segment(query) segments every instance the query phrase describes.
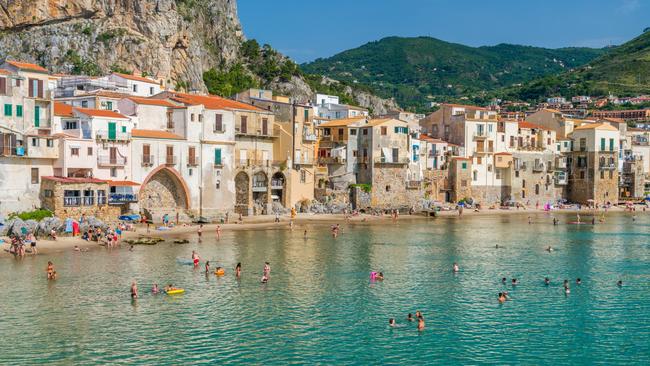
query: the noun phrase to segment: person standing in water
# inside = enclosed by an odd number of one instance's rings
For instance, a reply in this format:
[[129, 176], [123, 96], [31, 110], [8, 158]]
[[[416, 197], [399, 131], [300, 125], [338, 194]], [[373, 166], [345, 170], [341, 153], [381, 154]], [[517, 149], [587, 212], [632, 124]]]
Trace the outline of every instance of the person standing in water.
[[206, 261], [205, 266], [205, 273], [208, 274], [209, 274], [210, 270], [210, 262], [208, 261]]
[[241, 275], [241, 264], [240, 261], [236, 266], [235, 271], [235, 275], [238, 279]]
[[271, 270], [269, 262], [265, 262], [265, 264], [263, 270], [263, 275], [261, 281], [263, 283], [269, 282], [268, 281], [270, 277], [270, 272]]
[[134, 280], [131, 285], [131, 298], [133, 299], [137, 299], [138, 295], [138, 291], [136, 282]]
[[455, 273], [459, 272], [459, 265], [455, 262], [454, 261], [453, 268], [453, 272]]
[[46, 270], [47, 274], [47, 279], [50, 280], [54, 279], [54, 267], [52, 262], [50, 261], [48, 261]]
[[216, 230], [217, 241], [218, 240], [220, 240], [220, 238], [222, 230], [220, 225], [217, 225]]
[[418, 331], [421, 331], [425, 329], [425, 322], [423, 317], [421, 315], [418, 319], [418, 323], [417, 327]]
[[200, 243], [202, 240], [202, 230], [203, 226], [201, 223], [198, 229], [198, 237]]
[[199, 255], [195, 252], [197, 251], [192, 251], [192, 256], [191, 256], [193, 263], [193, 264], [195, 268], [198, 267], [199, 263]]

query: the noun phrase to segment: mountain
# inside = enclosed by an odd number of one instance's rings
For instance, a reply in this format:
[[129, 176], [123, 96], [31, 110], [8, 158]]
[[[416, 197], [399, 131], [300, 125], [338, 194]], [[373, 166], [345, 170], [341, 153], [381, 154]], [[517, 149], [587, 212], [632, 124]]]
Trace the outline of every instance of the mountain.
[[650, 32], [645, 32], [632, 40], [611, 50], [582, 67], [558, 75], [548, 76], [531, 82], [519, 87], [506, 89], [496, 93], [504, 98], [535, 101], [551, 95], [560, 95], [568, 97], [576, 95], [591, 95], [602, 96], [610, 94], [627, 95], [650, 94]]
[[137, 70], [149, 76], [165, 80], [167, 84], [178, 89], [235, 93], [246, 87], [257, 86], [270, 88], [279, 93], [284, 93], [303, 101], [311, 99], [314, 91], [321, 89], [336, 93], [351, 103], [370, 108], [379, 114], [396, 107], [393, 101], [378, 98], [365, 89], [325, 79], [318, 75], [305, 75], [293, 62], [267, 45], [261, 47], [256, 43], [246, 42], [237, 13], [237, 2], [233, 0], [71, 0], [62, 1], [42, 0], [14, 0], [0, 2], [0, 60], [15, 59], [30, 61], [43, 65], [53, 72], [75, 74], [98, 75], [112, 71], [131, 72]]
[[420, 108], [429, 100], [446, 100], [485, 93], [500, 88], [525, 82], [583, 65], [605, 53], [605, 49], [577, 48], [545, 49], [537, 47], [503, 44], [493, 46], [473, 47], [447, 42], [429, 37], [406, 38], [396, 37], [388, 37], [338, 54], [329, 58], [316, 60], [300, 66], [305, 72], [322, 74], [337, 80], [368, 85], [381, 96], [394, 97], [401, 106]]

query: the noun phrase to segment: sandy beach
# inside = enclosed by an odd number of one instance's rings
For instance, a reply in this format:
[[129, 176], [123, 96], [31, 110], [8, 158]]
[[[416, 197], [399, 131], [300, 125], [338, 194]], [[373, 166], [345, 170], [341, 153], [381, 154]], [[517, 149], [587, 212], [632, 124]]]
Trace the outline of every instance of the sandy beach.
[[[556, 214], [568, 214], [580, 212], [582, 216], [587, 217], [593, 215], [594, 210], [584, 209], [580, 210], [572, 209], [553, 210], [548, 212], [541, 209], [527, 208], [513, 209], [487, 209], [476, 211], [469, 209], [464, 209], [461, 216], [457, 210], [442, 211], [436, 212], [436, 216], [427, 217], [421, 214], [407, 215], [400, 215], [397, 221], [410, 220], [434, 221], [439, 218], [456, 219], [461, 219], [465, 217], [490, 216]], [[328, 225], [346, 223], [362, 223], [371, 225], [392, 222], [392, 218], [388, 215], [379, 216], [364, 214], [350, 217], [346, 220], [343, 214], [321, 214], [299, 213], [294, 220], [294, 228], [298, 229], [305, 225]], [[289, 216], [282, 216], [279, 223], [275, 223], [275, 215], [265, 215], [261, 216], [245, 217], [242, 224], [231, 222], [227, 224], [203, 224], [203, 233], [215, 233], [217, 225], [222, 227], [222, 233], [241, 230], [262, 230], [272, 228], [282, 228], [289, 230], [290, 220]], [[158, 225], [151, 225], [148, 233], [146, 225], [138, 224], [133, 231], [125, 231], [120, 242], [122, 247], [128, 246], [125, 240], [143, 237], [159, 237], [164, 239], [197, 232], [198, 224], [190, 223], [183, 223], [165, 230], [157, 230]], [[79, 237], [59, 236], [56, 241], [52, 240], [39, 239], [37, 243], [38, 254], [45, 254], [70, 250], [77, 246], [84, 250], [92, 250], [102, 247], [99, 242], [85, 241]], [[7, 252], [9, 237], [2, 237], [5, 241], [2, 245], [0, 256], [12, 256]], [[622, 207], [611, 207], [607, 212], [626, 212]], [[647, 213], [639, 210], [634, 214], [643, 214]]]

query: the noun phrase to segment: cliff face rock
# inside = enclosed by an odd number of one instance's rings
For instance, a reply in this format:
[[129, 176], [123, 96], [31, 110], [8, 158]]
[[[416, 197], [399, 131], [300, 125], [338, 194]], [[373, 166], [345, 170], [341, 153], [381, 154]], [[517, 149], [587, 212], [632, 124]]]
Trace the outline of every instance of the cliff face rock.
[[236, 0], [0, 0], [0, 58], [14, 58], [31, 60], [46, 66], [53, 72], [69, 73], [80, 67], [84, 71], [108, 72], [112, 69], [139, 70], [153, 77], [162, 78], [172, 86], [180, 82], [192, 88], [204, 90], [202, 72], [215, 65], [232, 63], [237, 57], [243, 36], [237, 13]]

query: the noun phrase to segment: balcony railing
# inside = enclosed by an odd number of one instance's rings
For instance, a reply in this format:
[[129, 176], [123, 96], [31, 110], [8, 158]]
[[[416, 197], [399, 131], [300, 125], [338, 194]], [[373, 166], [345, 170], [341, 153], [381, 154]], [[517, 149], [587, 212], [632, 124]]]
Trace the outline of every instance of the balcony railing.
[[266, 130], [268, 131], [264, 131], [261, 129], [257, 129], [248, 127], [245, 129], [241, 129], [241, 127], [236, 125], [235, 130], [235, 134], [241, 136], [252, 136], [259, 137], [272, 138], [277, 137], [271, 129]]
[[406, 184], [406, 188], [409, 189], [420, 189], [421, 185], [421, 181], [407, 181]]
[[235, 164], [237, 168], [258, 167], [264, 167], [281, 166], [282, 164], [286, 164], [286, 160], [254, 159], [236, 159]]
[[118, 157], [102, 156], [101, 155], [97, 157], [97, 162], [99, 166], [125, 166], [127, 162], [127, 158], [126, 157], [116, 156]]
[[252, 191], [255, 192], [266, 192], [268, 188], [267, 182], [265, 181], [253, 181], [252, 187]]
[[317, 140], [317, 136], [314, 134], [303, 134], [303, 140], [306, 141], [311, 142], [315, 142]]
[[119, 132], [109, 133], [109, 131], [105, 130], [98, 130], [95, 135], [97, 140], [108, 141], [128, 141], [132, 138], [130, 133]]
[[152, 166], [154, 163], [154, 156], [152, 155], [142, 155], [142, 157], [141, 162], [142, 166]]
[[111, 193], [109, 197], [109, 204], [118, 204], [136, 202], [138, 201], [137, 195], [135, 194], [112, 193]]
[[478, 131], [473, 134], [473, 139], [476, 140], [482, 140], [487, 138], [488, 136], [486, 132], [484, 131]]
[[1, 150], [0, 148], [0, 156], [12, 156], [23, 157], [28, 155], [24, 146], [9, 145], [5, 145]]
[[278, 190], [280, 190], [284, 188], [284, 181], [280, 179], [272, 179], [271, 182], [271, 189]]
[[172, 165], [176, 165], [177, 163], [177, 157], [175, 156], [167, 155], [165, 158], [165, 165], [169, 165], [168, 166]]
[[199, 160], [195, 157], [188, 156], [187, 159], [187, 166], [189, 166], [194, 167], [199, 165], [198, 161]]
[[397, 160], [389, 159], [385, 158], [387, 157], [378, 157], [374, 159], [374, 163], [379, 164], [407, 164], [409, 163], [409, 159], [408, 157], [398, 158]]
[[64, 197], [63, 200], [64, 206], [68, 207], [81, 206], [93, 206], [95, 202], [95, 197], [91, 196], [85, 196], [83, 197], [80, 196], [76, 197]]
[[107, 202], [107, 197], [105, 196], [98, 196], [97, 199], [97, 204], [100, 205], [105, 205]]
[[600, 164], [599, 167], [600, 170], [616, 170], [617, 168], [616, 164]]
[[346, 158], [344, 157], [319, 157], [318, 159], [319, 163], [324, 164], [343, 164], [346, 162]]
[[532, 171], [535, 172], [543, 172], [544, 170], [544, 164], [539, 163], [537, 164], [533, 164]]

